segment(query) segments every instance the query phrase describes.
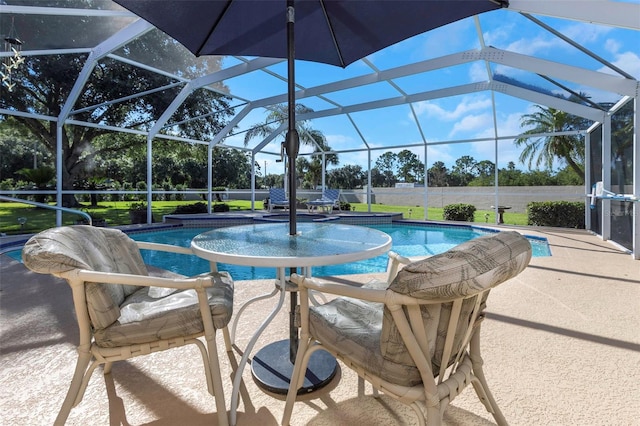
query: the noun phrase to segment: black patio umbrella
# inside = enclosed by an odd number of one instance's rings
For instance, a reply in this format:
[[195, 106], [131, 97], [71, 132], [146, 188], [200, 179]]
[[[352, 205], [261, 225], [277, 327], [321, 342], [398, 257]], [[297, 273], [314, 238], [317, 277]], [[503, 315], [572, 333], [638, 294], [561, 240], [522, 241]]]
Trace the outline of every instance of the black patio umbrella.
[[[294, 59], [325, 63], [344, 67], [372, 53], [410, 37], [461, 19], [488, 11], [508, 6], [508, 0], [114, 0], [119, 4], [152, 24], [182, 44], [195, 55], [232, 55], [288, 58], [288, 130], [285, 144], [289, 165], [290, 234], [296, 235], [296, 192], [295, 161], [298, 152], [299, 140], [295, 127], [295, 76]], [[294, 22], [299, 30], [294, 34]]]

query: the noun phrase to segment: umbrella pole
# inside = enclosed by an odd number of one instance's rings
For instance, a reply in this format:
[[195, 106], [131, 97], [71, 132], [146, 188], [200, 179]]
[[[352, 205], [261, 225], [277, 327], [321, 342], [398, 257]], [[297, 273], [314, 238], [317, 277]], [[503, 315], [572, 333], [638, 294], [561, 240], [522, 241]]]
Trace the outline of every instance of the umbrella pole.
[[288, 128], [285, 145], [289, 163], [288, 177], [289, 183], [289, 209], [290, 235], [294, 235], [297, 233], [296, 214], [296, 158], [298, 153], [299, 143], [299, 136], [296, 128], [295, 105], [295, 56], [294, 27], [295, 15], [294, 0], [287, 0], [287, 22], [288, 74]]
[[[289, 186], [289, 227], [290, 235], [296, 235], [297, 231], [297, 225], [296, 208], [297, 204], [296, 195], [296, 158], [298, 153], [299, 141], [299, 136], [296, 129], [295, 108], [295, 55], [294, 32], [295, 13], [294, 0], [287, 0], [287, 37], [288, 59], [288, 130], [286, 136], [286, 148], [288, 159], [289, 168], [288, 172]], [[290, 349], [289, 354], [291, 363], [295, 363], [299, 339], [298, 330], [295, 324], [295, 312], [297, 304], [297, 292], [290, 292], [290, 304], [289, 323], [290, 337], [289, 335]], [[296, 268], [291, 268], [290, 273], [296, 273]]]

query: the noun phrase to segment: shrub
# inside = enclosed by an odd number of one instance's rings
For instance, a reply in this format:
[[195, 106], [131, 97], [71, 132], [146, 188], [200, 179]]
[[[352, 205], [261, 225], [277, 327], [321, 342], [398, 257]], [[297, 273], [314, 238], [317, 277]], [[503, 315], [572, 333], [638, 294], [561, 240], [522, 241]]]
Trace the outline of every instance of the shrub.
[[[184, 191], [186, 188], [187, 187], [183, 184], [178, 184], [175, 186], [175, 190], [178, 191]], [[175, 200], [178, 201], [183, 201], [184, 199], [184, 194], [182, 193], [176, 193], [175, 196]]]
[[230, 209], [229, 205], [224, 203], [220, 204], [214, 204], [212, 209], [214, 213], [215, 212], [228, 212]]
[[[208, 213], [207, 204], [202, 202], [197, 202], [199, 203], [182, 205], [177, 206], [173, 213], [174, 214], [189, 214]], [[215, 205], [214, 210], [215, 212]]]
[[144, 202], [134, 202], [129, 205], [129, 210], [132, 211], [145, 211], [146, 213], [147, 208], [147, 204]]
[[[115, 194], [115, 193], [109, 195], [109, 200], [115, 202], [120, 201], [124, 198], [122, 194]], [[113, 181], [111, 184], [111, 188], [116, 191], [122, 190], [123, 189], [123, 185], [118, 181]]]
[[443, 216], [444, 220], [474, 222], [474, 214], [476, 210], [475, 206], [470, 204], [458, 203], [460, 204], [452, 204], [444, 206], [443, 211]]
[[[162, 189], [165, 191], [170, 191], [173, 189], [170, 181], [169, 181], [165, 179], [162, 183]], [[172, 194], [170, 193], [164, 193], [163, 196], [165, 201], [171, 201], [172, 197]]]
[[307, 208], [307, 204], [309, 200], [305, 198], [297, 198], [296, 201], [296, 208], [299, 209], [305, 209]]
[[[162, 199], [162, 197], [161, 195], [154, 192], [152, 194], [152, 201], [158, 201]], [[156, 184], [152, 184], [152, 191], [158, 191], [162, 189], [161, 185]]]
[[141, 224], [146, 223], [147, 219], [146, 220], [147, 211], [146, 213], [147, 208], [147, 204], [143, 202], [134, 202], [129, 207], [129, 215], [131, 224]]
[[532, 202], [527, 205], [528, 215], [528, 225], [539, 226], [546, 226], [585, 229], [585, 206], [583, 202], [550, 201], [544, 202]]
[[14, 179], [10, 178], [0, 181], [0, 190], [13, 190], [15, 187], [15, 183]]
[[[100, 215], [89, 211], [86, 209], [82, 209], [83, 212], [87, 213], [91, 217], [93, 226], [100, 227], [106, 227], [107, 225], [106, 219]], [[75, 221], [76, 224], [82, 224], [87, 225], [90, 223], [83, 217], [81, 217]]]
[[[147, 186], [146, 182], [142, 181], [140, 181], [136, 183], [135, 187], [136, 191], [145, 191], [147, 190]], [[146, 195], [142, 194], [136, 194], [133, 196], [139, 200], [144, 200], [146, 197]]]
[[351, 211], [351, 207], [350, 203], [342, 201], [339, 201], [340, 209], [340, 210], [345, 211]]
[[[132, 184], [129, 182], [123, 182], [122, 186], [122, 190], [127, 191], [131, 191], [134, 189]], [[134, 195], [132, 194], [123, 194], [122, 199], [124, 201], [133, 201], [134, 199]]]

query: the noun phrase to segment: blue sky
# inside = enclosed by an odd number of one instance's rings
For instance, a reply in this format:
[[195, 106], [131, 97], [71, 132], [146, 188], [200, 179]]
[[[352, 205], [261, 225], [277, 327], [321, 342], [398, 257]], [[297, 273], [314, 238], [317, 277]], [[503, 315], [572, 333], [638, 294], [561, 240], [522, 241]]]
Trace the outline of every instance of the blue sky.
[[[481, 92], [414, 103], [413, 110], [407, 105], [353, 113], [350, 120], [345, 114], [313, 120], [310, 126], [323, 132], [332, 148], [342, 150], [364, 148], [363, 136], [370, 147], [389, 147], [422, 143], [421, 129], [428, 143], [494, 138], [492, 92]], [[615, 74], [599, 62], [519, 14], [506, 11], [494, 11], [480, 16], [480, 24], [486, 45], [538, 58]], [[412, 38], [371, 55], [367, 59], [376, 69], [383, 70], [481, 47], [473, 19], [466, 19]], [[635, 77], [640, 79], [640, 32], [546, 17], [536, 17], [562, 34]], [[392, 82], [407, 94], [429, 91], [488, 80], [486, 65], [482, 60], [463, 65], [397, 79]], [[386, 81], [354, 89], [326, 94], [326, 99], [306, 98], [299, 102], [318, 111], [333, 107], [327, 100], [343, 105], [354, 104], [401, 96], [401, 92]], [[344, 69], [327, 65], [297, 61], [296, 66], [296, 82], [307, 88], [374, 72], [366, 62], [359, 61]], [[225, 81], [232, 94], [252, 100], [286, 93], [286, 82], [262, 71]], [[427, 153], [427, 168], [437, 161], [442, 161], [450, 167], [461, 155], [470, 155], [477, 160], [494, 160], [495, 141], [476, 143], [439, 143], [429, 147]], [[532, 111], [533, 103], [495, 92], [494, 97], [499, 138], [521, 134], [520, 119], [522, 115]], [[559, 89], [538, 76], [522, 70], [493, 64], [492, 71], [558, 93]], [[498, 165], [504, 168], [509, 161], [514, 161], [519, 169], [526, 167], [518, 162], [519, 151], [510, 139], [498, 140]], [[621, 95], [579, 86], [571, 82], [559, 81], [573, 90], [586, 93], [596, 102], [616, 102]], [[367, 152], [340, 153], [340, 165], [359, 164], [366, 169]], [[256, 158], [262, 166], [266, 160], [268, 173], [274, 173], [283, 166], [273, 156], [260, 154]], [[265, 111], [253, 111], [239, 125], [240, 131], [265, 119]], [[275, 73], [286, 77], [286, 66], [284, 62], [268, 68]], [[225, 144], [242, 145], [243, 135], [227, 138]], [[424, 147], [410, 148], [424, 162]], [[378, 156], [387, 150], [400, 151], [389, 148], [371, 153], [373, 165]], [[275, 141], [266, 149], [271, 152], [279, 152]], [[237, 64], [236, 60], [228, 59], [226, 66]], [[308, 148], [302, 147], [300, 152], [309, 152]]]

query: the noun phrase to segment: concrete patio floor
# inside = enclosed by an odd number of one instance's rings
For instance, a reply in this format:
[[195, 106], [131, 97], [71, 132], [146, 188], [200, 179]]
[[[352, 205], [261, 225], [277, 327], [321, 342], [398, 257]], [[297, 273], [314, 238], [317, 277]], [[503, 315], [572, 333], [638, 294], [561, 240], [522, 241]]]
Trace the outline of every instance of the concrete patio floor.
[[[610, 244], [586, 232], [575, 230], [518, 228], [524, 234], [548, 237], [553, 256], [535, 258], [522, 274], [494, 290], [489, 298], [487, 319], [483, 325], [482, 345], [487, 380], [510, 425], [640, 425], [640, 263]], [[29, 272], [20, 263], [0, 254], [0, 425], [52, 425], [66, 393], [75, 365], [77, 334], [69, 288], [63, 281]], [[115, 364], [111, 375], [104, 376], [99, 368], [91, 379], [83, 401], [70, 412], [69, 425], [216, 425], [214, 399], [207, 392], [198, 351], [190, 346]], [[293, 416], [294, 425], [417, 425], [412, 410], [385, 397], [375, 400], [368, 385], [360, 396], [355, 375], [343, 368], [335, 381], [312, 399], [295, 404]], [[274, 425], [280, 423], [284, 401], [266, 394], [253, 383], [248, 367], [244, 372], [246, 391], [238, 412], [238, 425]], [[445, 415], [446, 425], [495, 425], [470, 386], [451, 405]], [[276, 300], [260, 301], [241, 321], [237, 342], [242, 347]], [[235, 296], [237, 306], [252, 296], [272, 290], [272, 281], [237, 281]], [[287, 312], [280, 312], [255, 347], [287, 337]], [[227, 408], [231, 386], [229, 360], [221, 354]], [[343, 277], [361, 283], [370, 275]]]

